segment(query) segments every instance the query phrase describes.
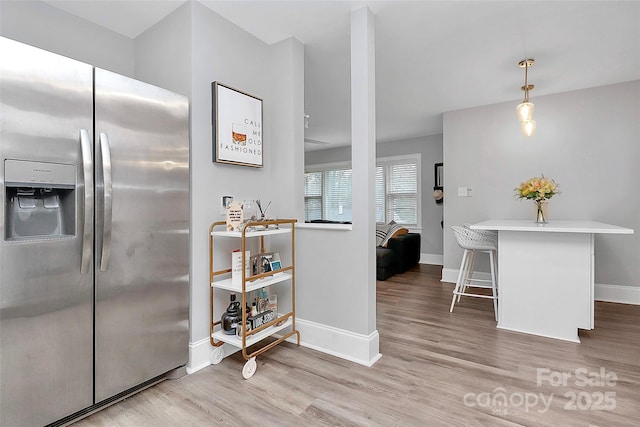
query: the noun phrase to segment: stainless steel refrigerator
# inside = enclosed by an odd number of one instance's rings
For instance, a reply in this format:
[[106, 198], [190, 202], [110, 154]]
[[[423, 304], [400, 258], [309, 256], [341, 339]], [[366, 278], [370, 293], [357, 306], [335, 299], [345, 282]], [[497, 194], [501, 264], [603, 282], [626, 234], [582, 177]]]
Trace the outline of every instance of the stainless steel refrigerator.
[[42, 426], [100, 406], [159, 379], [168, 372], [186, 365], [188, 358], [189, 272], [189, 137], [188, 100], [184, 96], [42, 50], [0, 37], [0, 171], [2, 208], [0, 218], [0, 426]]

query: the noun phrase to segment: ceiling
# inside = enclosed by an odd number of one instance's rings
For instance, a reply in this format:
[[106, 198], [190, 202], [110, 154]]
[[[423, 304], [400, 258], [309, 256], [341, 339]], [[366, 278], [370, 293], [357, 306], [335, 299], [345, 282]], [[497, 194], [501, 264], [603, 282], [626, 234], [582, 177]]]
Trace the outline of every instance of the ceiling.
[[[306, 143], [306, 151], [350, 144], [350, 88], [349, 31], [351, 10], [367, 5], [376, 16], [376, 132], [379, 143], [442, 133], [442, 112], [511, 101], [516, 105], [522, 98], [521, 89], [525, 73], [516, 65], [521, 59], [534, 58], [537, 62], [529, 71], [529, 82], [536, 85], [531, 94], [532, 102], [538, 96], [640, 79], [640, 1], [630, 1], [313, 1], [230, 1], [200, 0], [203, 4], [268, 44], [293, 36], [305, 44], [305, 113], [309, 115], [309, 126], [305, 131], [305, 140], [321, 141], [327, 144]], [[48, 3], [131, 38], [135, 37], [183, 4], [185, 0], [71, 0], [44, 0]]]

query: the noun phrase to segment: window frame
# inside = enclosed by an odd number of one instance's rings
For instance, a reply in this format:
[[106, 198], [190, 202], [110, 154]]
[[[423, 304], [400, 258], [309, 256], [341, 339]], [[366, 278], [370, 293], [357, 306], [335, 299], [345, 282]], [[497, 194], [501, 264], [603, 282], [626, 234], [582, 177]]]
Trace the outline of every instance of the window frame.
[[[347, 161], [348, 162], [336, 162], [306, 166], [303, 174], [320, 172], [322, 174], [321, 183], [321, 212], [322, 220], [326, 220], [326, 212], [327, 206], [325, 198], [326, 192], [326, 172], [329, 170], [334, 170], [351, 169], [352, 171], [352, 166], [351, 162]], [[315, 196], [305, 196], [305, 209], [306, 207], [306, 200], [311, 197], [317, 197]], [[307, 221], [306, 212], [305, 213], [305, 221]]]
[[[421, 153], [413, 153], [404, 155], [381, 157], [376, 159], [376, 168], [383, 167], [383, 181], [384, 215], [383, 222], [376, 221], [377, 224], [388, 223], [391, 219], [388, 218], [388, 189], [389, 185], [388, 168], [392, 164], [413, 163], [416, 165], [416, 224], [401, 224], [411, 231], [419, 232], [422, 228], [422, 172]], [[324, 219], [326, 206], [325, 200], [326, 192], [325, 184], [326, 176], [326, 171], [330, 170], [347, 169], [352, 169], [352, 162], [348, 161], [344, 162], [335, 162], [311, 165], [305, 166], [304, 174], [318, 172], [322, 172], [322, 193], [321, 197], [322, 213], [322, 219]], [[306, 204], [307, 196], [305, 196], [305, 208]]]
[[305, 188], [304, 203], [305, 221], [307, 221], [307, 200], [312, 199], [314, 200], [319, 199], [320, 203], [321, 220], [324, 215], [324, 196], [325, 192], [324, 183], [324, 170], [308, 170], [310, 171], [305, 170], [305, 175], [308, 173], [321, 173], [320, 184], [320, 196], [306, 196], [306, 186]]
[[384, 217], [383, 222], [377, 222], [377, 224], [384, 224], [390, 222], [392, 218], [388, 218], [388, 196], [389, 176], [385, 167], [394, 164], [410, 163], [407, 161], [414, 161], [416, 165], [416, 223], [414, 224], [403, 223], [403, 225], [411, 231], [417, 231], [422, 229], [422, 209], [421, 172], [422, 168], [421, 159], [421, 153], [414, 153], [405, 155], [382, 157], [376, 159], [376, 168], [383, 165], [384, 187]]

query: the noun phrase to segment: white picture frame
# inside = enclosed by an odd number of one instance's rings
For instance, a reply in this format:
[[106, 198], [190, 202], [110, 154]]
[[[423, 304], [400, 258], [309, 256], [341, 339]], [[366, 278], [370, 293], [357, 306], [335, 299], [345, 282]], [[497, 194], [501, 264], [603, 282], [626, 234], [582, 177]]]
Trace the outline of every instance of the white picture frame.
[[219, 82], [212, 82], [212, 120], [213, 162], [254, 167], [263, 167], [263, 124], [262, 99], [225, 85]]

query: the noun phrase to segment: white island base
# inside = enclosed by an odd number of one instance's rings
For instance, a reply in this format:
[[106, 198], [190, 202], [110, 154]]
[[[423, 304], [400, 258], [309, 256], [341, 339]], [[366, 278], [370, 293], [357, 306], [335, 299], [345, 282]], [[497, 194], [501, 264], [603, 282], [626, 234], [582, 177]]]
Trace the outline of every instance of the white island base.
[[634, 230], [592, 221], [553, 221], [546, 224], [537, 224], [532, 221], [510, 220], [490, 220], [471, 225], [472, 229], [498, 231], [498, 328], [580, 343], [578, 329], [594, 329], [594, 234], [632, 234]]

